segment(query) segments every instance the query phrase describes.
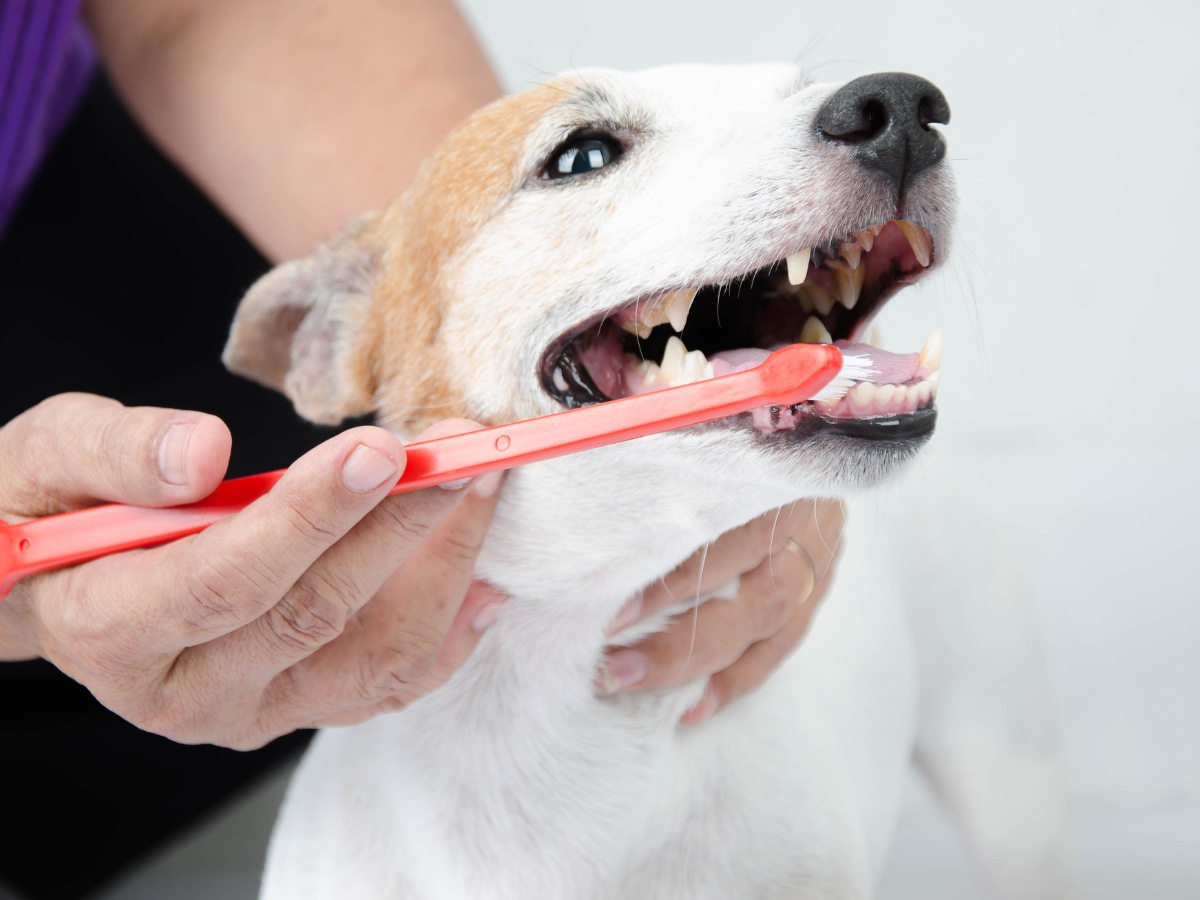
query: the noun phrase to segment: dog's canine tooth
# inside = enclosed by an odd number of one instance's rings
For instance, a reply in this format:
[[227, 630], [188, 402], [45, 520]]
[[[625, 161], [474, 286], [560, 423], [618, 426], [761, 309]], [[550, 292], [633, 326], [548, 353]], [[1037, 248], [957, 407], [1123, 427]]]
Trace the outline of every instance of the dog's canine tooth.
[[644, 340], [648, 338], [652, 331], [652, 326], [646, 324], [635, 320], [627, 319], [619, 321], [619, 328]]
[[787, 257], [787, 270], [789, 283], [793, 285], [802, 285], [806, 280], [808, 267], [810, 261], [812, 248], [808, 247]]
[[862, 248], [864, 252], [870, 252], [873, 246], [873, 243], [877, 233], [868, 228], [855, 233], [854, 237], [856, 241]]
[[856, 270], [860, 267], [862, 253], [864, 249], [862, 245], [855, 240], [840, 243], [840, 251], [842, 258], [846, 260], [852, 270]]
[[660, 363], [661, 377], [669, 383], [674, 383], [682, 376], [684, 360], [688, 352], [686, 347], [678, 337], [672, 336], [668, 340], [664, 350], [662, 359]]
[[822, 322], [815, 316], [809, 316], [804, 324], [799, 337], [799, 342], [813, 344], [833, 344], [833, 338]]
[[927, 339], [918, 357], [918, 365], [933, 372], [939, 371], [943, 345], [943, 336], [940, 329], [934, 329]]
[[684, 288], [668, 293], [660, 305], [673, 329], [676, 333], [681, 333], [686, 325], [690, 309], [697, 293], [697, 288]]
[[904, 220], [895, 220], [896, 224], [905, 236], [918, 262], [924, 267], [929, 267], [931, 259], [931, 243], [928, 233], [920, 226]]
[[830, 263], [828, 267], [832, 275], [832, 283], [837, 294], [838, 301], [848, 309], [853, 309], [858, 301], [865, 278], [866, 269], [862, 267], [855, 269], [842, 261], [838, 260]]
[[[643, 303], [639, 311], [640, 315], [639, 326], [644, 329], [651, 329], [661, 324], [670, 323], [674, 331], [680, 334], [685, 326], [692, 303], [697, 293], [697, 288], [685, 288], [665, 293], [659, 299]], [[634, 332], [646, 338], [648, 333]]]

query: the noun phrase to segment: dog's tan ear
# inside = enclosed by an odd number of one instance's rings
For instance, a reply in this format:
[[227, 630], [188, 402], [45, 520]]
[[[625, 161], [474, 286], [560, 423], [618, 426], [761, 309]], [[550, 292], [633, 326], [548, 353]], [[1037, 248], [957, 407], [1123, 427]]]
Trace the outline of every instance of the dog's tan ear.
[[373, 412], [370, 355], [359, 348], [369, 340], [368, 327], [371, 296], [380, 254], [373, 239], [375, 216], [361, 218], [309, 257], [281, 264], [254, 284], [239, 305], [222, 358], [228, 370], [285, 393], [302, 416], [320, 424], [338, 424], [347, 418]]

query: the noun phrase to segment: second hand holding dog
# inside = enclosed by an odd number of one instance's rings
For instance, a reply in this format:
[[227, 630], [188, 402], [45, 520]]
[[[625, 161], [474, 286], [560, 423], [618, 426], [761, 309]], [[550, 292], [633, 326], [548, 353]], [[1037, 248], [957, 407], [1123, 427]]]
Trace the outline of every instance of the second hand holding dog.
[[681, 718], [685, 725], [697, 725], [737, 698], [757, 688], [800, 643], [832, 581], [845, 520], [844, 507], [838, 500], [804, 501], [767, 513], [722, 536], [714, 545], [702, 549], [627, 604], [608, 629], [613, 638], [645, 618], [738, 580], [735, 602], [699, 604], [693, 615], [683, 615], [668, 629], [631, 646], [610, 650], [596, 684], [601, 694], [677, 686], [707, 674], [710, 680], [699, 702]]

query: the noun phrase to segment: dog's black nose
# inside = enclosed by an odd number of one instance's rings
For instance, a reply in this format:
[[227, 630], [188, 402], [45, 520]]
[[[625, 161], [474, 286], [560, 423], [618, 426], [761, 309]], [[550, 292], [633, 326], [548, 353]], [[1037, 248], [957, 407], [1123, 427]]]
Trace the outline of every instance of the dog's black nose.
[[861, 165], [890, 179], [899, 194], [904, 191], [914, 176], [938, 163], [945, 155], [945, 144], [941, 134], [929, 127], [931, 123], [949, 123], [949, 105], [943, 93], [929, 81], [908, 73], [880, 73], [860, 77], [849, 82], [829, 98], [816, 117], [816, 126], [827, 139], [850, 146]]

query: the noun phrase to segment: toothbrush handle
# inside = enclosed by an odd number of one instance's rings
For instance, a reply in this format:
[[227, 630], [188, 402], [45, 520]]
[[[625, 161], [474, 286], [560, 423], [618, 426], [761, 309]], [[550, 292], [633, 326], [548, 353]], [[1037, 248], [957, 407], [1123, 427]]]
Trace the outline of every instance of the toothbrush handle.
[[[791, 405], [819, 392], [841, 370], [842, 356], [836, 348], [826, 345], [794, 345], [775, 352], [757, 367], [726, 376], [490, 428], [406, 445], [406, 469], [390, 494], [397, 494], [720, 418], [767, 404]], [[193, 534], [242, 509], [266, 493], [281, 479], [285, 469], [225, 481], [205, 500], [179, 507], [150, 508], [111, 504], [46, 517], [14, 525], [0, 525], [0, 600], [22, 577], [135, 548], [155, 545]]]

